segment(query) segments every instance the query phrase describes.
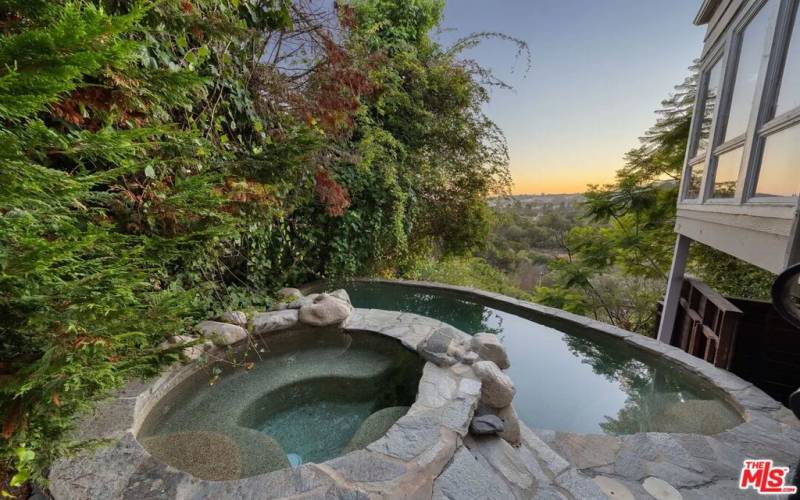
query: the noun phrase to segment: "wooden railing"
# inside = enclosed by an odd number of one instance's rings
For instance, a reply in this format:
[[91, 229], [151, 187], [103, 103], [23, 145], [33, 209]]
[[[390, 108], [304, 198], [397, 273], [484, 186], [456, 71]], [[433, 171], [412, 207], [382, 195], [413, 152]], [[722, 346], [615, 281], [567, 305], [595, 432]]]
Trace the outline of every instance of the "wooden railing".
[[674, 328], [671, 338], [671, 344], [720, 368], [729, 369], [732, 361], [738, 327], [742, 316], [742, 311], [724, 297], [699, 280], [686, 276], [683, 281], [680, 300]]

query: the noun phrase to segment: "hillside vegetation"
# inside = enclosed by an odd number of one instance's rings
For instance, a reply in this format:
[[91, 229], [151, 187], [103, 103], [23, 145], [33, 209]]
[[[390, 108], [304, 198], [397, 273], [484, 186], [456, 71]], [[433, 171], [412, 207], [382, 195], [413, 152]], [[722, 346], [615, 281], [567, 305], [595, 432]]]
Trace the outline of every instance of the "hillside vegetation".
[[[487, 245], [475, 252], [472, 258], [445, 259], [436, 269], [421, 274], [420, 278], [447, 279], [459, 284], [483, 287], [592, 317], [642, 334], [653, 335], [656, 327], [656, 303], [663, 297], [675, 239], [674, 229], [678, 191], [695, 96], [696, 78], [694, 74], [677, 87], [658, 110], [656, 123], [643, 134], [640, 146], [628, 152], [614, 182], [603, 186], [589, 186], [584, 195], [525, 195], [492, 199], [492, 227]], [[689, 270], [724, 295], [766, 300], [774, 278], [772, 274], [698, 243], [691, 246]]]
[[65, 436], [77, 413], [130, 377], [153, 374], [177, 356], [157, 348], [166, 338], [191, 328], [195, 321], [234, 307], [264, 306], [274, 289], [319, 278], [366, 274], [398, 275], [440, 256], [464, 254], [481, 245], [488, 231], [487, 196], [508, 188], [506, 145], [499, 130], [481, 111], [491, 85], [503, 85], [486, 70], [458, 55], [488, 34], [466, 38], [452, 47], [439, 47], [429, 35], [441, 19], [442, 0], [355, 0], [338, 3], [336, 9], [304, 0], [10, 0], [0, 4], [0, 419], [0, 471], [11, 477], [3, 492], [40, 478], [46, 465], [72, 446]]

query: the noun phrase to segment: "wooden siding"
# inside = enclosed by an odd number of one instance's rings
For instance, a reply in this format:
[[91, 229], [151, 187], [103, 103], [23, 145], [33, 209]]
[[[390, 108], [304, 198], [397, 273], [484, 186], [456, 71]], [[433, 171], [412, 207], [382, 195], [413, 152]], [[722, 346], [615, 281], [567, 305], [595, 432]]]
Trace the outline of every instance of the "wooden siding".
[[[742, 214], [714, 212], [707, 206], [700, 210], [679, 207], [675, 231], [703, 244], [722, 250], [735, 257], [777, 274], [785, 268], [790, 257], [788, 250], [794, 227], [794, 218], [757, 216]], [[794, 209], [787, 212], [793, 215]]]

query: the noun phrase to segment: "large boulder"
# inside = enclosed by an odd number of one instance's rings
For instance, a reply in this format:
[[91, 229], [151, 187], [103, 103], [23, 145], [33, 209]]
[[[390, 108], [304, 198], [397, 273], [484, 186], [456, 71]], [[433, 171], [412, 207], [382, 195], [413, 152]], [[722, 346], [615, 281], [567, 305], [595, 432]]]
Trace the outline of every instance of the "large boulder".
[[211, 339], [215, 345], [221, 346], [225, 346], [237, 343], [247, 338], [248, 334], [247, 330], [239, 326], [227, 323], [212, 321], [203, 321], [196, 326], [196, 329], [205, 336]]
[[296, 298], [290, 302], [283, 304], [283, 309], [299, 309], [304, 306], [313, 304], [316, 299], [321, 295], [316, 293], [315, 293], [302, 297]]
[[251, 326], [251, 332], [255, 335], [262, 335], [271, 332], [283, 330], [293, 327], [298, 323], [298, 311], [294, 309], [286, 309], [277, 311], [267, 312], [254, 314]]
[[346, 320], [350, 315], [352, 308], [348, 303], [340, 299], [324, 293], [316, 296], [311, 304], [307, 304], [300, 307], [298, 317], [300, 322], [312, 326], [327, 326], [339, 324]]
[[284, 310], [290, 308], [297, 309], [301, 306], [289, 307], [293, 304], [297, 304], [304, 299], [302, 292], [296, 288], [282, 288], [276, 292], [277, 301], [270, 306], [269, 311]]
[[228, 323], [243, 327], [247, 327], [248, 319], [246, 313], [239, 311], [229, 311], [221, 315], [220, 320], [221, 322]]
[[283, 302], [289, 302], [303, 297], [302, 293], [299, 289], [295, 288], [285, 287], [278, 290], [277, 295]]
[[351, 299], [350, 299], [349, 295], [345, 289], [338, 289], [329, 293], [329, 295], [337, 298], [344, 301], [349, 304], [352, 305]]
[[515, 388], [511, 379], [492, 361], [479, 361], [473, 365], [473, 369], [476, 376], [482, 381], [481, 398], [481, 402], [493, 408], [503, 408], [511, 404], [515, 393]]
[[506, 369], [510, 367], [510, 363], [505, 349], [496, 334], [486, 333], [480, 333], [472, 337], [471, 342], [471, 348], [482, 360], [491, 361], [495, 363], [500, 369]]

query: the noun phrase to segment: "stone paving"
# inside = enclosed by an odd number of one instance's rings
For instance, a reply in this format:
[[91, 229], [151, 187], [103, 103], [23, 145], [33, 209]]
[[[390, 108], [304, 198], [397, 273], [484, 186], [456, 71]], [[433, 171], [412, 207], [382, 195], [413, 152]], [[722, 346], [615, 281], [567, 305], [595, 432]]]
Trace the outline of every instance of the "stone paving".
[[625, 436], [587, 435], [532, 429], [520, 424], [518, 439], [504, 439], [496, 435], [470, 435], [470, 423], [487, 390], [471, 364], [479, 361], [469, 354], [470, 336], [438, 321], [408, 313], [355, 309], [343, 325], [345, 330], [372, 332], [392, 337], [429, 360], [425, 366], [414, 405], [379, 439], [364, 448], [320, 464], [308, 464], [238, 480], [204, 481], [155, 460], [135, 439], [144, 417], [159, 399], [198, 369], [195, 363], [174, 368], [152, 383], [133, 383], [113, 399], [103, 403], [79, 426], [78, 437], [110, 439], [111, 444], [53, 464], [50, 489], [56, 499], [122, 498], [127, 499], [319, 498], [552, 499], [654, 498], [658, 500], [706, 498], [717, 499], [755, 498], [755, 492], [741, 492], [735, 484], [744, 458], [771, 458], [790, 467], [800, 456], [800, 424], [789, 411], [752, 385], [669, 346], [569, 313], [478, 290], [413, 282], [415, 286], [448, 289], [485, 303], [500, 302], [543, 321], [577, 324], [667, 358], [722, 389], [743, 415], [744, 423], [717, 435], [642, 433]]

